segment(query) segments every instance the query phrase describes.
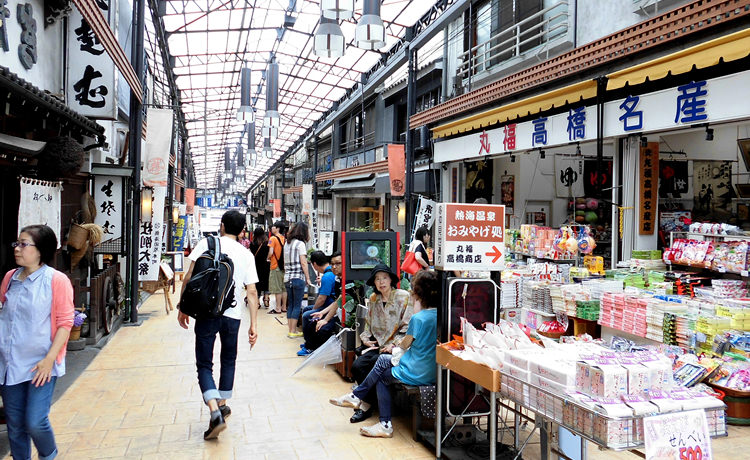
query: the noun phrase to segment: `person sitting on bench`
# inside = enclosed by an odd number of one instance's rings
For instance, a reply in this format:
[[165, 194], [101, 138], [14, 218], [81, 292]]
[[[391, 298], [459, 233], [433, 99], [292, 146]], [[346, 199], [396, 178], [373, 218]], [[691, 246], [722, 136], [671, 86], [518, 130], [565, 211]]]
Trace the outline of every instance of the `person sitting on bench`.
[[[330, 401], [334, 405], [366, 410], [363, 399], [372, 388], [376, 388], [380, 417], [380, 422], [372, 426], [360, 428], [360, 434], [370, 437], [393, 437], [393, 428], [391, 422], [391, 399], [389, 386], [395, 379], [411, 386], [433, 385], [436, 380], [435, 349], [437, 340], [437, 308], [441, 300], [439, 291], [440, 283], [437, 272], [423, 270], [417, 273], [412, 281], [412, 292], [414, 313], [409, 322], [407, 334], [399, 344], [393, 355], [389, 354], [381, 354], [373, 368], [363, 382], [352, 392]], [[398, 360], [399, 349], [406, 350]]]

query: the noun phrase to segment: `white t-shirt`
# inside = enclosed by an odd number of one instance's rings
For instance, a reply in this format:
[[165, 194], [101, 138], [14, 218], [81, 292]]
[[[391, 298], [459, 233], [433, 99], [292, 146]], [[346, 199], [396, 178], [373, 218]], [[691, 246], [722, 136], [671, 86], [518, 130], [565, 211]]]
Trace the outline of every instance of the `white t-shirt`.
[[[235, 297], [235, 306], [226, 310], [223, 315], [235, 319], [241, 319], [241, 307], [245, 305], [246, 292], [245, 285], [254, 284], [259, 281], [253, 254], [240, 243], [226, 236], [220, 237], [220, 247], [221, 253], [226, 255], [232, 260], [234, 268], [233, 277], [235, 285], [234, 295]], [[207, 239], [203, 238], [196, 246], [188, 257], [191, 261], [195, 262], [204, 252], [208, 250], [208, 244]]]

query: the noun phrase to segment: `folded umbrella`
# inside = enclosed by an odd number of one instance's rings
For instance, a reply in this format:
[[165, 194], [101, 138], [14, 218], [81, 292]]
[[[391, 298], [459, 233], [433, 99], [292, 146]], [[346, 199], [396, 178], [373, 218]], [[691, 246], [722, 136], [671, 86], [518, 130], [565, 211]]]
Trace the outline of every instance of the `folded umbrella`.
[[350, 329], [344, 328], [336, 335], [331, 337], [322, 345], [306, 358], [304, 362], [293, 372], [292, 376], [296, 374], [301, 370], [311, 365], [324, 366], [330, 364], [335, 364], [342, 361], [342, 344], [340, 336], [344, 331]]

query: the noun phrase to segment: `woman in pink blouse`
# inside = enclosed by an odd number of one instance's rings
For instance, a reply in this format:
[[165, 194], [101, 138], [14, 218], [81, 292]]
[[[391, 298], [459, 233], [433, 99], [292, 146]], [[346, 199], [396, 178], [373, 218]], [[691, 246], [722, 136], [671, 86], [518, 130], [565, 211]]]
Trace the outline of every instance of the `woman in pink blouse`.
[[14, 459], [30, 459], [32, 439], [41, 460], [56, 458], [57, 450], [54, 435], [48, 418], [56, 379], [65, 374], [65, 352], [74, 316], [73, 289], [68, 277], [49, 266], [57, 249], [57, 239], [52, 229], [45, 225], [33, 225], [22, 228], [17, 241], [13, 243], [15, 260], [19, 268], [9, 271], [5, 276], [0, 287], [0, 300], [2, 304], [0, 311], [0, 391], [5, 409], [11, 453]]

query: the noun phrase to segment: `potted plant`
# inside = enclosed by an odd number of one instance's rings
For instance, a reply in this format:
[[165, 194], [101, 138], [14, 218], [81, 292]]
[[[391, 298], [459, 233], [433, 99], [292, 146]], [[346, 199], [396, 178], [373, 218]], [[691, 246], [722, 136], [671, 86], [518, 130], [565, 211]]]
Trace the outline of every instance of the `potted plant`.
[[71, 330], [69, 340], [76, 340], [80, 339], [81, 332], [81, 328], [87, 316], [84, 312], [76, 310], [74, 315], [73, 326]]

